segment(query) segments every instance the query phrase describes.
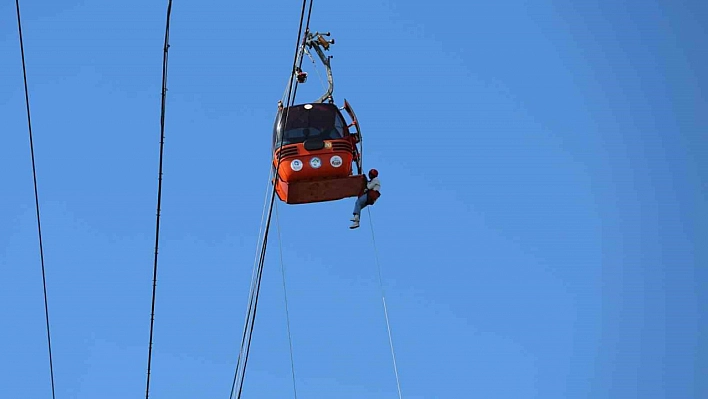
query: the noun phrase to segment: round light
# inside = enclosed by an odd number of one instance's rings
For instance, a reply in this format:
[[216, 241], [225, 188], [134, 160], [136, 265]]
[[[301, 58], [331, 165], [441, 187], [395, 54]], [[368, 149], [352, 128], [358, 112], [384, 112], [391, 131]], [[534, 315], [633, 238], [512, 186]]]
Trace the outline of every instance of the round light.
[[314, 107], [310, 104], [306, 104], [305, 103], [304, 108], [308, 110], [313, 108]]
[[317, 157], [313, 157], [310, 161], [310, 166], [315, 169], [317, 169], [321, 167], [321, 160]]
[[330, 162], [331, 166], [335, 167], [336, 168], [341, 167], [343, 162], [341, 157], [337, 155], [331, 157]]
[[303, 162], [298, 159], [294, 159], [296, 160], [291, 161], [290, 166], [292, 170], [297, 172], [298, 171], [302, 170], [303, 166]]

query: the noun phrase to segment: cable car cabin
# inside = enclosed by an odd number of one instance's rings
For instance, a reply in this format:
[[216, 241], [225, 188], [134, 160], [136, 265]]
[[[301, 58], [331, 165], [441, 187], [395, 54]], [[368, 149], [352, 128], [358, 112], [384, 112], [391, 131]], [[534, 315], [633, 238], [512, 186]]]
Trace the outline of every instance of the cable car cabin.
[[[345, 108], [353, 122], [348, 126], [336, 104], [322, 103], [301, 104], [285, 108], [280, 107], [275, 122], [273, 137], [273, 167], [278, 170], [276, 190], [279, 199], [289, 204], [301, 204], [336, 200], [363, 195], [367, 179], [361, 174], [361, 157], [357, 145], [360, 141], [360, 133], [358, 123], [351, 107], [345, 99]], [[353, 174], [353, 162], [357, 167], [357, 174]], [[350, 125], [355, 127], [354, 134], [349, 131]]]

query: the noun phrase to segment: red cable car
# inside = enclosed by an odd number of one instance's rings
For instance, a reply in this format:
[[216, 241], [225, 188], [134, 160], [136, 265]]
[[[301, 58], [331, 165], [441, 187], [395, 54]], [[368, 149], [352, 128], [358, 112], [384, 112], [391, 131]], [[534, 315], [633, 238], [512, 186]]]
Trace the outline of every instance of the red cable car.
[[[315, 49], [326, 67], [329, 84], [328, 91], [315, 102], [283, 107], [280, 102], [274, 126], [273, 141], [273, 168], [278, 171], [276, 178], [276, 192], [280, 200], [290, 204], [299, 204], [338, 200], [362, 195], [366, 185], [366, 179], [361, 170], [361, 135], [358, 121], [349, 103], [345, 99], [344, 108], [352, 122], [347, 124], [339, 108], [334, 104], [331, 96], [333, 89], [332, 76], [328, 57], [324, 56], [321, 47], [327, 49], [334, 41], [327, 41], [318, 33], [308, 33], [305, 43], [308, 47]], [[353, 164], [357, 167], [354, 175]]]

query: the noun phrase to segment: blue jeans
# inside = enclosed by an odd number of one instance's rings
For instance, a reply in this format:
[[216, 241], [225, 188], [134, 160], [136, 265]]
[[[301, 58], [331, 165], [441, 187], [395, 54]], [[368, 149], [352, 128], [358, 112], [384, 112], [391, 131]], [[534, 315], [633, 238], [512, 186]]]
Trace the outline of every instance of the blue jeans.
[[356, 200], [354, 208], [353, 214], [358, 215], [360, 214], [361, 210], [367, 206], [367, 204], [368, 196], [366, 192], [365, 194], [361, 196]]

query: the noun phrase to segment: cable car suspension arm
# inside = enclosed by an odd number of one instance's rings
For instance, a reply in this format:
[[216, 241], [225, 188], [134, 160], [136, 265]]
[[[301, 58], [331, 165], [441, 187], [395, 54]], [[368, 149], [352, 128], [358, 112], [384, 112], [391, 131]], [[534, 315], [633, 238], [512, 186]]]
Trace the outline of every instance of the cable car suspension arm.
[[333, 89], [333, 77], [330, 62], [332, 56], [325, 55], [324, 52], [329, 50], [330, 45], [336, 42], [332, 39], [328, 40], [323, 37], [326, 36], [330, 36], [330, 32], [321, 33], [317, 32], [314, 33], [308, 32], [305, 41], [305, 45], [309, 48], [314, 49], [323, 64], [326, 68], [328, 85], [327, 91], [320, 98], [315, 101], [315, 103], [322, 103], [327, 100], [333, 101], [332, 97]]

